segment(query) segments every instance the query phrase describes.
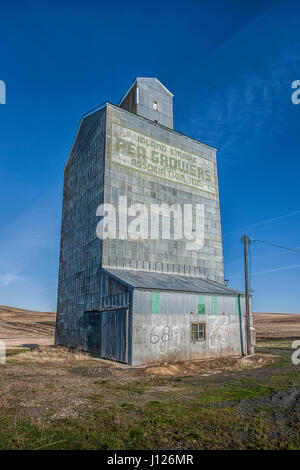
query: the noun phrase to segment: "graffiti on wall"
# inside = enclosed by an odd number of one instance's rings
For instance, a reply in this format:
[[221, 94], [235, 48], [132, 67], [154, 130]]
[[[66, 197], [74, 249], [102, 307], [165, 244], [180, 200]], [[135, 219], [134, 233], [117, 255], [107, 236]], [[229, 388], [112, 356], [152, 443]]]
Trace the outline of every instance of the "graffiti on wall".
[[220, 316], [211, 316], [209, 324], [209, 333], [208, 338], [209, 344], [209, 348], [213, 350], [220, 350], [225, 349], [231, 346], [232, 347], [234, 342], [234, 338], [236, 338], [240, 331], [240, 327], [238, 323], [230, 323], [228, 315], [224, 315]]
[[159, 354], [164, 355], [168, 353], [175, 353], [180, 350], [179, 345], [179, 329], [177, 326], [167, 325], [160, 325], [152, 327], [149, 333], [149, 325], [144, 325], [144, 329], [146, 333], [146, 338], [148, 343], [152, 345], [157, 345], [158, 350]]

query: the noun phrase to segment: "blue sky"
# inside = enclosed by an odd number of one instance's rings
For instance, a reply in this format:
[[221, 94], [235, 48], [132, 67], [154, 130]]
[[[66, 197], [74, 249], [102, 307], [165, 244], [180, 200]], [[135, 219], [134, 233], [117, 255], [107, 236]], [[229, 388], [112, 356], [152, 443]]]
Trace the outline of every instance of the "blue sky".
[[[0, 198], [1, 203], [0, 250], [0, 304], [43, 310], [55, 309], [56, 305], [63, 168], [81, 115], [104, 101], [116, 103], [136, 76], [157, 76], [174, 94], [174, 119], [175, 129], [218, 148], [218, 164], [223, 234], [225, 273], [231, 287], [243, 288], [243, 265], [241, 235], [245, 233], [259, 239], [299, 249], [300, 217], [299, 177], [300, 169], [300, 105], [293, 105], [291, 83], [300, 78], [300, 1], [231, 0], [152, 2], [86, 2], [24, 2], [2, 3], [0, 22], [0, 79], [5, 81], [7, 88], [7, 105], [0, 105]], [[300, 254], [274, 248], [255, 242], [251, 247], [251, 280], [254, 291], [253, 306], [254, 311], [289, 312], [300, 313]]]

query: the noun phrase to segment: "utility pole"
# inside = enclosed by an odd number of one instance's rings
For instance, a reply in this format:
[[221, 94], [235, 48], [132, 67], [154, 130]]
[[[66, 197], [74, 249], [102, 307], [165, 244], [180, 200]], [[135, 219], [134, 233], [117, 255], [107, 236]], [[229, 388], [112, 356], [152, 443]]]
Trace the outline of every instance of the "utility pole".
[[248, 265], [248, 245], [249, 239], [247, 235], [242, 236], [242, 242], [244, 245], [244, 252], [245, 274], [245, 278], [246, 310], [246, 318], [247, 340], [247, 354], [250, 355], [251, 353], [251, 346], [250, 313], [250, 295], [249, 286]]

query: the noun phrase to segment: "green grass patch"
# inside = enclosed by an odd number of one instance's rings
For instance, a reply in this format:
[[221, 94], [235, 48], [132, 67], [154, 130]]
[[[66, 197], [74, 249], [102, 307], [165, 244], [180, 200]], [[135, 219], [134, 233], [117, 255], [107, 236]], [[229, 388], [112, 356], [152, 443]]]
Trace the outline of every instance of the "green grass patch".
[[106, 395], [104, 392], [102, 393], [92, 394], [88, 396], [88, 399], [91, 400], [98, 402], [98, 401], [103, 402]]
[[238, 401], [249, 398], [254, 398], [260, 396], [266, 396], [271, 394], [274, 389], [260, 385], [247, 387], [242, 387], [238, 385], [231, 386], [216, 388], [212, 388], [202, 391], [200, 396], [192, 400], [194, 403], [206, 405], [204, 404], [232, 401]]
[[15, 349], [10, 349], [6, 350], [6, 355], [7, 357], [16, 356], [22, 353], [30, 352], [32, 350], [28, 348], [17, 348]]
[[288, 338], [290, 339], [277, 339], [263, 340], [257, 341], [255, 348], [259, 348], [276, 349], [292, 349], [292, 342], [295, 340]]
[[135, 407], [134, 403], [130, 402], [123, 402], [122, 404], [121, 402], [121, 407], [124, 408], [130, 409], [134, 409]]
[[[140, 405], [129, 402], [124, 402], [103, 408], [94, 395], [92, 402], [94, 408], [81, 408], [77, 417], [72, 417], [46, 421], [38, 425], [24, 415], [18, 416], [3, 410], [0, 414], [1, 429], [0, 436], [0, 449], [92, 449], [107, 450], [180, 448], [185, 449], [246, 449], [296, 448], [299, 444], [299, 424], [295, 421], [293, 437], [287, 436], [285, 440], [281, 436], [276, 437], [276, 423], [272, 422], [257, 409], [254, 417], [239, 417], [235, 406], [199, 407], [191, 403], [187, 405], [156, 400], [152, 400]], [[253, 394], [257, 396], [258, 391], [251, 390]]]

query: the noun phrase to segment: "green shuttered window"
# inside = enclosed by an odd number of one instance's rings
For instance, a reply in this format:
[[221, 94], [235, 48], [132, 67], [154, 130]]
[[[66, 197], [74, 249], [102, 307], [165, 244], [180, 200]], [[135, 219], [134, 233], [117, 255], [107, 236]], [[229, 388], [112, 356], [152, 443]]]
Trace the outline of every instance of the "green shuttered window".
[[203, 314], [207, 313], [205, 311], [205, 297], [201, 295], [199, 295], [198, 298], [198, 314]]

